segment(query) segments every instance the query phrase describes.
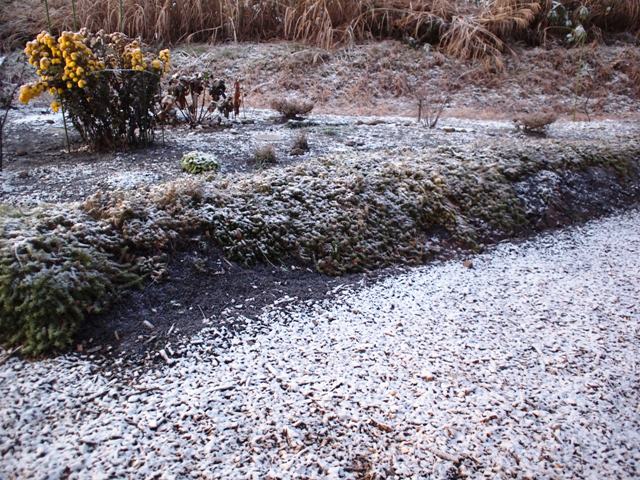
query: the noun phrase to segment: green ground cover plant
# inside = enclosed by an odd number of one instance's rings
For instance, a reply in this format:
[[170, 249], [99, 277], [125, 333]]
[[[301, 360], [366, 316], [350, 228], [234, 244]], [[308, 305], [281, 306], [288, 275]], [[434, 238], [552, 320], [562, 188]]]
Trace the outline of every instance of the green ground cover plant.
[[22, 345], [25, 353], [34, 355], [67, 347], [81, 323], [90, 315], [107, 307], [116, 294], [161, 271], [169, 253], [203, 240], [222, 250], [228, 258], [244, 263], [299, 261], [332, 276], [400, 263], [419, 264], [437, 256], [443, 249], [477, 249], [488, 243], [588, 217], [612, 205], [630, 202], [640, 197], [640, 141], [615, 142], [595, 144], [585, 141], [562, 142], [545, 139], [534, 145], [494, 145], [381, 152], [359, 156], [335, 156], [249, 174], [240, 174], [222, 178], [182, 180], [146, 189], [96, 193], [81, 204], [39, 207], [27, 212], [6, 208], [0, 209], [0, 341], [7, 346]]

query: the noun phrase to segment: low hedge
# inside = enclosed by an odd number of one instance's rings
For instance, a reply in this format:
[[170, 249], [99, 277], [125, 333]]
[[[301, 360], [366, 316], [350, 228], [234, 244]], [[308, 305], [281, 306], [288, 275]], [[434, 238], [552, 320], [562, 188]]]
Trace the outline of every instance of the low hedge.
[[311, 264], [320, 272], [336, 275], [399, 263], [417, 264], [429, 259], [446, 247], [475, 249], [486, 243], [599, 213], [610, 206], [627, 203], [639, 197], [640, 173], [640, 141], [599, 145], [582, 142], [561, 143], [547, 140], [526, 146], [489, 145], [482, 148], [413, 150], [381, 152], [358, 158], [346, 155], [320, 159], [284, 168], [212, 181], [179, 181], [144, 190], [97, 193], [81, 204], [41, 207], [29, 212], [0, 211], [0, 341], [6, 345], [23, 345], [24, 353], [35, 354], [66, 347], [86, 316], [106, 308], [116, 292], [138, 282], [161, 262], [161, 257], [195, 239], [207, 239], [231, 258], [246, 264], [292, 260]]

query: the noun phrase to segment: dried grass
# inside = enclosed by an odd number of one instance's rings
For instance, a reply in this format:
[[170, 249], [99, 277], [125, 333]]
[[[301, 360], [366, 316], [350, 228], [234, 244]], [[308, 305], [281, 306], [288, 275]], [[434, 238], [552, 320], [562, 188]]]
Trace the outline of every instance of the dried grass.
[[521, 130], [525, 133], [530, 134], [537, 134], [541, 135], [545, 133], [548, 127], [552, 124], [557, 121], [558, 117], [555, 113], [549, 112], [537, 112], [533, 113], [529, 113], [520, 115], [514, 119], [514, 123], [517, 129]]
[[[409, 38], [419, 42], [441, 43], [445, 52], [458, 58], [475, 59], [499, 59], [510, 37], [522, 37], [545, 28], [546, 14], [551, 7], [551, 0], [496, 0], [478, 3], [464, 0], [143, 0], [124, 0], [124, 32], [131, 36], [141, 36], [145, 41], [172, 44], [183, 41], [249, 41], [279, 39], [298, 41], [326, 48], [355, 41], [386, 38]], [[19, 45], [47, 26], [41, 0], [10, 0], [0, 14], [0, 47], [8, 48]], [[640, 24], [640, 0], [585, 0], [591, 13], [589, 21], [603, 31], [637, 30]], [[117, 30], [120, 24], [119, 2], [112, 0], [77, 0], [79, 24], [94, 31], [103, 29], [109, 32]], [[71, 1], [66, 0], [49, 0], [53, 29], [59, 30], [72, 29]], [[575, 0], [563, 0], [568, 5], [574, 5]]]
[[271, 103], [271, 108], [279, 113], [285, 119], [296, 119], [307, 115], [313, 110], [314, 106], [313, 102], [297, 98], [276, 98]]

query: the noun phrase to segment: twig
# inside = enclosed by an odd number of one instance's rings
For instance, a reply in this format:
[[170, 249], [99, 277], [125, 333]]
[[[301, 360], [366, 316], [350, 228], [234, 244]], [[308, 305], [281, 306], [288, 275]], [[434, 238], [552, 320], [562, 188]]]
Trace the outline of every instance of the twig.
[[128, 395], [127, 397], [127, 401], [131, 401], [132, 397], [138, 396], [152, 391], [160, 390], [160, 388], [158, 387], [148, 387], [150, 388], [141, 389]]
[[393, 431], [393, 427], [391, 427], [391, 426], [378, 421], [372, 418], [370, 418], [370, 423], [377, 428], [387, 433], [389, 433]]
[[49, 33], [53, 32], [52, 31], [50, 15], [49, 11], [48, 0], [43, 0], [43, 3], [45, 7], [45, 10], [47, 22]]
[[10, 358], [21, 350], [22, 350], [23, 346], [21, 345], [14, 348], [9, 351], [1, 358], [0, 359], [0, 366], [7, 362]]
[[119, 0], [119, 17], [120, 15], [119, 22], [119, 31], [123, 33], [124, 23], [124, 2], [123, 0]]
[[99, 392], [88, 397], [82, 400], [84, 402], [82, 403], [87, 403], [102, 397], [110, 392], [108, 389], [101, 392]]
[[452, 462], [455, 464], [459, 464], [462, 460], [463, 457], [455, 455], [450, 454], [439, 449], [431, 445], [427, 444], [426, 449], [436, 456], [444, 460]]
[[[443, 113], [451, 98], [451, 92], [448, 92], [444, 98], [439, 104], [435, 111], [431, 112], [430, 110], [425, 113], [425, 121], [428, 128], [432, 129], [436, 127]], [[468, 70], [459, 75], [454, 81], [454, 83], [462, 79], [466, 76], [480, 69], [482, 67], [476, 67], [476, 68]], [[419, 101], [419, 106], [418, 121], [422, 121], [423, 107], [423, 103], [425, 99], [420, 98]]]
[[72, 0], [73, 23], [73, 25], [74, 31], [78, 31], [78, 24], [76, 6], [76, 0]]
[[65, 107], [64, 108], [64, 103], [61, 103], [61, 108], [62, 112], [64, 129], [67, 149], [67, 153], [71, 153], [70, 143], [67, 125]]
[[[23, 79], [26, 67], [24, 63], [17, 78], [17, 81], [9, 93], [7, 93], [7, 97], [2, 99], [2, 104], [0, 107], [4, 109], [4, 113], [0, 121], [0, 173], [3, 169], [3, 154], [4, 134], [4, 130], [14, 97], [19, 89]], [[4, 65], [1, 62], [0, 65]]]

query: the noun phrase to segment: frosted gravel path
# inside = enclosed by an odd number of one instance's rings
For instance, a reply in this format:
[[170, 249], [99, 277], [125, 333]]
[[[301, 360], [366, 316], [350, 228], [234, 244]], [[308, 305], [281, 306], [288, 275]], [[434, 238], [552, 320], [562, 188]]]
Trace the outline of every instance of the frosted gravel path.
[[414, 269], [368, 288], [341, 292], [329, 303], [309, 306], [284, 303], [262, 315], [271, 331], [257, 325], [235, 339], [214, 330], [205, 331], [186, 347], [168, 350], [182, 356], [173, 365], [126, 379], [112, 377], [88, 361], [71, 356], [34, 364], [12, 359], [0, 367], [0, 478], [57, 478], [71, 473], [71, 478], [417, 478], [636, 478], [640, 476], [640, 279], [640, 211], [635, 210], [521, 244], [505, 244], [474, 258], [472, 270], [456, 261]]

